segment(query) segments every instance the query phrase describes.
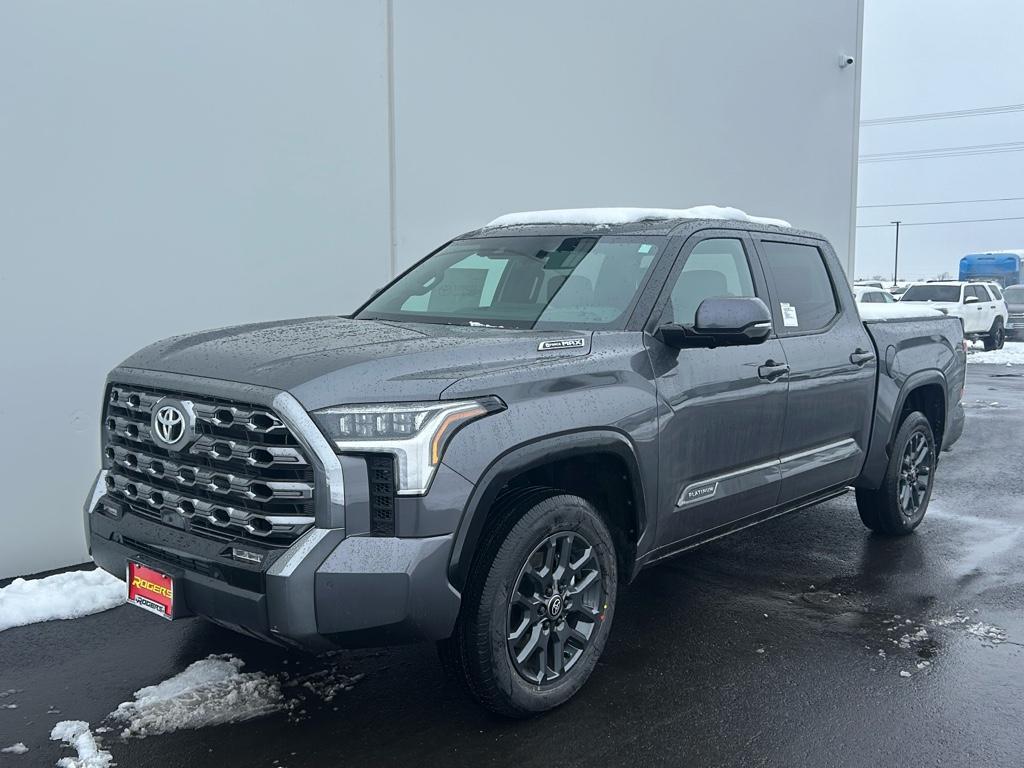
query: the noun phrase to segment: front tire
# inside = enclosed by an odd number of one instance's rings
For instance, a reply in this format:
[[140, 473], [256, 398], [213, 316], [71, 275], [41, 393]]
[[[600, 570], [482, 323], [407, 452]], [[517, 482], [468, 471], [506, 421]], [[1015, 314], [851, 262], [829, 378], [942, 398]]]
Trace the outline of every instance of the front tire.
[[570, 699], [589, 678], [605, 646], [613, 617], [617, 583], [616, 555], [610, 531], [592, 505], [580, 497], [535, 488], [507, 504], [492, 532], [483, 543], [465, 590], [462, 614], [452, 637], [439, 645], [444, 667], [463, 682], [471, 694], [487, 709], [509, 717], [526, 717], [555, 708]]
[[857, 488], [856, 501], [862, 522], [871, 530], [884, 535], [900, 536], [909, 534], [920, 524], [927, 510], [933, 486], [937, 455], [934, 436], [929, 420], [920, 412], [916, 411], [909, 414], [902, 423], [894, 441], [888, 467], [881, 487], [876, 490]]

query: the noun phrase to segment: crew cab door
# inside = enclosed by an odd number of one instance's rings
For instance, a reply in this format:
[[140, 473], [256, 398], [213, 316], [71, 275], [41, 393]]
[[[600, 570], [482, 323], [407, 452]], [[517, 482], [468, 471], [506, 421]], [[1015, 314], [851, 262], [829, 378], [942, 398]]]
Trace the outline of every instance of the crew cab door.
[[840, 265], [829, 245], [824, 241], [773, 234], [753, 237], [769, 282], [775, 326], [789, 367], [789, 392], [780, 453], [781, 483], [779, 503], [785, 505], [850, 481], [859, 475], [869, 444], [876, 383], [877, 364], [873, 344], [864, 327]]
[[787, 386], [783, 348], [774, 334], [765, 342], [750, 345], [676, 349], [662, 342], [653, 333], [663, 323], [693, 324], [696, 309], [703, 299], [718, 296], [756, 296], [768, 303], [767, 285], [748, 236], [734, 229], [697, 232], [685, 242], [652, 311], [645, 336], [654, 371], [661, 412], [659, 416], [659, 546], [665, 546], [775, 506], [779, 491], [778, 457], [782, 434]]

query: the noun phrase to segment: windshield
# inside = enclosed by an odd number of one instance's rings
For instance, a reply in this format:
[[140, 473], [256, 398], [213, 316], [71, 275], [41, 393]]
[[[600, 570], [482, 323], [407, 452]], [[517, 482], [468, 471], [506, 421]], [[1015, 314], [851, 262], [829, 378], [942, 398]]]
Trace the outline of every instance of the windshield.
[[357, 318], [524, 328], [611, 328], [623, 325], [647, 273], [665, 238], [530, 236], [456, 240], [409, 271], [371, 301], [357, 314]]
[[1020, 304], [1024, 304], [1024, 287], [1013, 287], [1005, 289], [1004, 293], [1004, 298], [1006, 303], [1015, 305]]
[[958, 303], [960, 299], [960, 293], [961, 287], [956, 285], [913, 285], [902, 296], [901, 301], [946, 302]]

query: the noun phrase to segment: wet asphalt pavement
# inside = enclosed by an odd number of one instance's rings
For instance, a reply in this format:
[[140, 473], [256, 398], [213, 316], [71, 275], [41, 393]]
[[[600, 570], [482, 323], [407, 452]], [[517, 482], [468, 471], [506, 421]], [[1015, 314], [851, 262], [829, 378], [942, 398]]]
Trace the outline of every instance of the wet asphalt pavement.
[[366, 675], [330, 702], [299, 685], [285, 685], [284, 692], [298, 701], [290, 711], [235, 725], [124, 740], [108, 732], [103, 743], [120, 766], [164, 767], [445, 765], [588, 766], [620, 765], [867, 766], [1022, 766], [1024, 754], [1024, 368], [971, 365], [968, 373], [966, 433], [951, 453], [944, 455], [928, 515], [916, 535], [896, 541], [870, 535], [859, 521], [851, 495], [706, 546], [646, 572], [621, 595], [609, 646], [591, 681], [571, 703], [549, 715], [527, 722], [507, 722], [482, 713], [443, 677], [432, 646], [345, 652], [324, 660], [288, 653], [193, 619], [171, 624], [129, 606], [81, 619], [16, 628], [0, 633], [0, 690], [21, 689], [0, 705], [0, 748], [21, 740], [31, 749], [26, 755], [0, 754], [0, 766], [50, 766], [68, 752], [47, 738], [58, 719], [84, 719], [97, 726], [137, 689], [163, 680], [212, 653], [231, 653], [246, 661], [246, 670], [263, 670], [286, 679], [327, 671], [329, 677]]

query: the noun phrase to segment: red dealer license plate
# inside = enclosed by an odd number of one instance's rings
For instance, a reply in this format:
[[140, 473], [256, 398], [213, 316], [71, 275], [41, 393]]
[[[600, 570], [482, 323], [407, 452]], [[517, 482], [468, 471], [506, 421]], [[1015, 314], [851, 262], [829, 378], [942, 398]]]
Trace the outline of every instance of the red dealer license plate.
[[128, 602], [154, 613], [168, 620], [173, 619], [173, 578], [141, 564], [129, 561], [127, 577], [128, 589]]

